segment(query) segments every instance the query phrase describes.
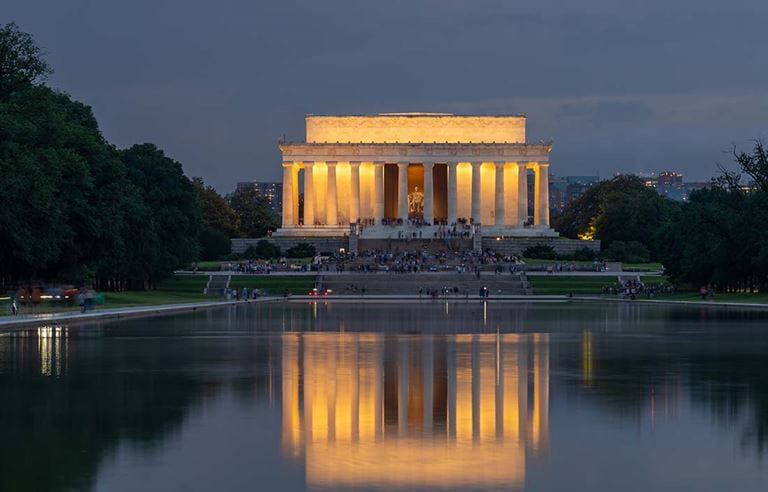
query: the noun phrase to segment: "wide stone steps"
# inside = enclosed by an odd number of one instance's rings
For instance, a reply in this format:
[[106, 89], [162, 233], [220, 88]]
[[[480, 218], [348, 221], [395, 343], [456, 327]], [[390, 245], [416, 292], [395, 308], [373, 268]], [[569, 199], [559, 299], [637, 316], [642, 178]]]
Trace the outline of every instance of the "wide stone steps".
[[210, 275], [208, 283], [204, 291], [205, 294], [218, 295], [223, 291], [221, 290], [229, 286], [231, 276], [227, 275]]
[[479, 280], [472, 274], [435, 274], [429, 273], [409, 274], [387, 273], [355, 274], [323, 274], [318, 276], [319, 287], [332, 289], [336, 294], [360, 293], [363, 287], [366, 293], [375, 294], [398, 294], [413, 295], [418, 293], [420, 288], [424, 293], [430, 290], [447, 288], [451, 289], [458, 288], [461, 295], [467, 292], [471, 295], [477, 295], [481, 287], [487, 287], [492, 295], [532, 295], [532, 289], [526, 279], [518, 275], [483, 275]]

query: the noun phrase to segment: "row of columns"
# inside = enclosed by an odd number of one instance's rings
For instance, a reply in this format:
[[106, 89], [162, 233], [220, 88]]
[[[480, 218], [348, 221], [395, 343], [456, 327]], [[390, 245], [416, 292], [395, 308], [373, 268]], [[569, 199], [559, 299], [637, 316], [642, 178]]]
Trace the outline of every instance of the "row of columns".
[[[504, 171], [506, 162], [495, 162], [494, 226], [522, 226], [528, 216], [528, 169], [534, 169], [534, 225], [549, 227], [548, 163], [541, 162], [531, 163], [518, 161], [516, 203], [507, 203], [512, 190], [506, 190]], [[285, 161], [283, 177], [283, 226], [297, 225], [299, 221], [298, 206], [298, 165]], [[327, 197], [325, 221], [327, 225], [338, 225], [336, 162], [327, 162]], [[374, 162], [373, 220], [379, 225], [384, 219], [384, 162]], [[313, 226], [315, 221], [313, 165], [308, 163], [300, 167], [304, 169], [304, 225]], [[447, 201], [447, 220], [449, 224], [457, 223], [458, 196], [457, 163], [448, 163]], [[482, 222], [481, 196], [482, 186], [481, 162], [472, 162], [471, 201], [471, 217], [474, 223]], [[360, 217], [360, 162], [350, 162], [350, 174], [351, 184], [349, 221], [354, 224]], [[423, 163], [424, 175], [424, 221], [430, 223], [434, 221], [434, 208], [433, 163]], [[408, 219], [408, 167], [410, 163], [400, 162], [398, 166], [398, 218]], [[513, 224], [505, 223], [508, 207], [516, 207], [517, 222]]]

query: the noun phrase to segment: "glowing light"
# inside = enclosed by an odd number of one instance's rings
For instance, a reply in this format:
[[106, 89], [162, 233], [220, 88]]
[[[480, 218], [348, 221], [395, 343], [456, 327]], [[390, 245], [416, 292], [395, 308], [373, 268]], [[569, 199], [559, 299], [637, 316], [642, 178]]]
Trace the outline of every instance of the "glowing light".
[[583, 240], [594, 240], [596, 235], [596, 228], [594, 223], [595, 219], [592, 219], [589, 225], [585, 231], [581, 233], [577, 234], [578, 239]]

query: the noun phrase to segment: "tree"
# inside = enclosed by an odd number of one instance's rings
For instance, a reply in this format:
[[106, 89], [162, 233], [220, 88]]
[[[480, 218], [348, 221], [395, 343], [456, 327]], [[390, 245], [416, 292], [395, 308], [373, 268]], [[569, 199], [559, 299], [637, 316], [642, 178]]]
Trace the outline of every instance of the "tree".
[[231, 253], [231, 241], [228, 235], [223, 232], [216, 229], [209, 228], [205, 228], [201, 231], [200, 238], [200, 259], [205, 260], [217, 260]]
[[193, 177], [192, 184], [201, 207], [204, 228], [200, 235], [201, 252], [200, 257], [205, 260], [211, 260], [218, 259], [231, 252], [230, 238], [237, 234], [239, 226], [239, 216], [224, 197], [218, 194], [214, 188], [206, 185], [201, 177]]
[[566, 206], [554, 227], [563, 235], [571, 238], [600, 239], [604, 250], [609, 248], [612, 241], [639, 242], [649, 250], [651, 256], [655, 257], [655, 234], [674, 212], [678, 208], [677, 204], [661, 196], [653, 189], [646, 186], [637, 176], [619, 176], [610, 180], [601, 182], [591, 187], [581, 196]]
[[272, 209], [269, 202], [265, 197], [259, 196], [256, 190], [249, 188], [238, 190], [229, 197], [230, 206], [236, 211], [239, 216], [240, 222], [240, 233], [242, 237], [255, 238], [266, 236], [268, 231], [272, 231], [276, 230], [279, 224], [278, 216]]
[[735, 148], [733, 153], [740, 170], [733, 172], [720, 165], [721, 176], [715, 179], [715, 184], [720, 187], [732, 191], [742, 191], [742, 173], [750, 177], [752, 181], [751, 185], [756, 191], [768, 192], [768, 154], [761, 140], [756, 140], [752, 154], [741, 152], [737, 152]]
[[[694, 286], [710, 285], [721, 291], [750, 291], [757, 289], [764, 293], [768, 288], [768, 189], [764, 188], [768, 180], [768, 159], [761, 143], [757, 141], [752, 154], [733, 153], [740, 170], [733, 172], [722, 168], [722, 175], [714, 181], [709, 189], [700, 190], [692, 194], [688, 202], [657, 233], [657, 247], [660, 257], [669, 273], [676, 281], [690, 284]], [[742, 172], [751, 178], [753, 186], [744, 188], [741, 181]]]
[[216, 192], [214, 188], [205, 184], [202, 178], [198, 177], [192, 177], [192, 184], [197, 194], [201, 207], [203, 220], [207, 228], [223, 232], [229, 237], [235, 236], [239, 229], [239, 217], [236, 211], [232, 208], [227, 200]]
[[0, 103], [0, 187], [3, 191], [3, 205], [0, 209], [0, 267], [13, 277], [53, 276], [76, 265], [85, 265], [93, 257], [100, 226], [99, 213], [106, 199], [95, 187], [99, 174], [115, 164], [114, 153], [101, 136], [90, 109], [64, 95], [42, 86], [31, 86], [17, 91]]
[[647, 247], [643, 244], [637, 241], [629, 241], [613, 240], [605, 251], [605, 257], [612, 260], [633, 263], [640, 263], [649, 261], [650, 255]]
[[51, 74], [52, 70], [46, 61], [42, 60], [40, 50], [29, 33], [21, 32], [15, 23], [12, 22], [0, 27], [0, 99], [4, 99], [14, 92], [27, 87]]
[[0, 29], [0, 191], [2, 198], [0, 209], [0, 288], [10, 287], [19, 281], [51, 280], [77, 284], [95, 283], [97, 287], [118, 290], [133, 287], [148, 287], [183, 264], [197, 258], [199, 232], [202, 228], [200, 206], [191, 184], [183, 174], [180, 164], [166, 157], [154, 145], [146, 144], [119, 152], [103, 138], [90, 108], [67, 95], [33, 83], [49, 72], [31, 38], [11, 24]]
[[202, 214], [196, 193], [190, 180], [185, 177], [180, 163], [168, 157], [153, 144], [145, 143], [120, 151], [119, 156], [126, 166], [130, 180], [140, 191], [147, 209], [142, 211], [140, 215], [145, 231], [136, 231], [147, 242], [143, 244], [135, 244], [131, 251], [137, 272], [141, 271], [144, 279], [152, 283], [166, 276], [174, 269], [196, 260], [199, 254], [199, 235], [203, 228]]

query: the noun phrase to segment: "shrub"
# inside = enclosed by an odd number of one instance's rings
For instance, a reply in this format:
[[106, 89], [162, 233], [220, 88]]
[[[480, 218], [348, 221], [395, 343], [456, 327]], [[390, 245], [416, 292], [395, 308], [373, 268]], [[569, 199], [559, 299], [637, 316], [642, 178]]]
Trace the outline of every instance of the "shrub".
[[523, 257], [535, 259], [557, 259], [557, 254], [552, 246], [544, 245], [539, 245], [526, 248], [523, 252]]
[[211, 228], [206, 228], [200, 233], [201, 255], [201, 260], [217, 260], [231, 253], [231, 243], [229, 238], [224, 232]]
[[281, 251], [279, 247], [269, 241], [265, 240], [258, 240], [255, 250], [256, 255], [260, 258], [277, 258], [281, 256]]
[[314, 257], [316, 254], [316, 250], [314, 246], [310, 244], [306, 243], [300, 243], [295, 246], [286, 250], [285, 255], [290, 258], [295, 258]]
[[611, 242], [605, 252], [605, 258], [630, 263], [640, 263], [650, 261], [650, 253], [647, 247], [643, 244], [637, 241], [630, 241], [626, 242], [617, 240]]
[[596, 259], [596, 254], [591, 248], [585, 247], [575, 251], [572, 256], [573, 260], [578, 261], [591, 261]]

